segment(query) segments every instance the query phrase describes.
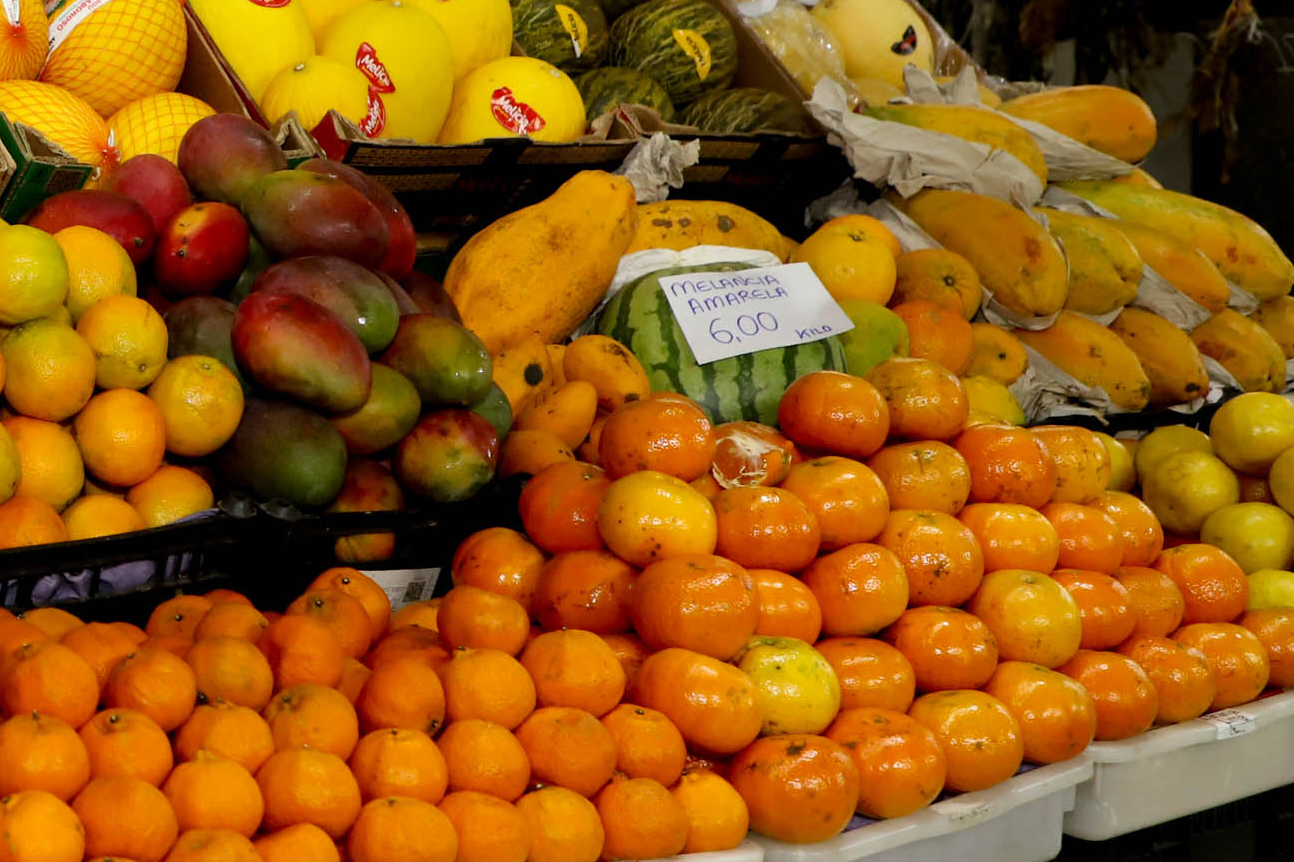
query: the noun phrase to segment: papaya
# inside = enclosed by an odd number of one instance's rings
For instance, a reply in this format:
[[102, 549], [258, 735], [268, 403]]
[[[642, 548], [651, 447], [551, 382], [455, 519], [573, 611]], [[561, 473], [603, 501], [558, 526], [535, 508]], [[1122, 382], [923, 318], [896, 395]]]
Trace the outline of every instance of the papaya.
[[1113, 177], [1108, 180], [1113, 183], [1133, 185], [1159, 189], [1163, 188], [1162, 184], [1145, 170], [1139, 167], [1134, 167], [1131, 172], [1122, 176]]
[[492, 381], [501, 388], [507, 397], [513, 416], [522, 414], [532, 402], [545, 393], [555, 389], [554, 374], [549, 353], [543, 340], [534, 335], [520, 341], [508, 349], [495, 354], [492, 358]]
[[1197, 326], [1190, 332], [1190, 337], [1202, 354], [1216, 360], [1234, 377], [1244, 391], [1280, 392], [1285, 382], [1285, 358], [1280, 346], [1271, 335], [1256, 322], [1230, 309], [1224, 309]]
[[552, 389], [559, 389], [569, 381], [565, 371], [565, 360], [566, 344], [549, 344], [545, 346], [548, 355], [549, 363], [552, 369]]
[[1030, 134], [1019, 125], [991, 110], [965, 105], [927, 104], [885, 104], [867, 108], [863, 113], [875, 119], [903, 124], [956, 137], [1005, 151], [1014, 156], [1034, 173], [1045, 187], [1048, 175], [1046, 163], [1042, 153]]
[[717, 245], [770, 251], [785, 263], [795, 247], [771, 223], [749, 210], [731, 203], [715, 201], [667, 200], [639, 205], [637, 229], [625, 253], [655, 248], [682, 250], [699, 245]]
[[1036, 210], [1047, 217], [1052, 235], [1061, 245], [1068, 260], [1069, 286], [1065, 307], [1079, 313], [1102, 315], [1123, 307], [1135, 299], [1142, 274], [1142, 261], [1134, 246], [1109, 220], [1044, 208]]
[[1265, 229], [1248, 217], [1224, 206], [1174, 191], [1106, 181], [1080, 181], [1061, 184], [1063, 188], [1104, 208], [1120, 219], [1158, 229], [1200, 250], [1218, 269], [1224, 277], [1260, 300], [1271, 299], [1288, 293], [1294, 281], [1294, 265]]
[[1044, 90], [1005, 101], [997, 109], [1012, 116], [1040, 123], [1101, 152], [1130, 163], [1142, 160], [1153, 147], [1157, 138], [1157, 122], [1149, 106], [1139, 96], [1121, 88], [1102, 85], [1081, 85]]
[[610, 337], [598, 334], [589, 334], [576, 339], [567, 346], [563, 357], [565, 375], [568, 380], [587, 381], [595, 387], [598, 409], [610, 412], [630, 401], [639, 400], [650, 394], [650, 380], [643, 366], [628, 348]]
[[1059, 311], [1064, 305], [1068, 290], [1067, 268], [1061, 250], [1048, 232], [1024, 212], [1001, 200], [969, 192], [937, 189], [924, 189], [905, 201], [898, 202], [899, 207], [936, 241], [966, 258], [979, 274], [982, 283], [1005, 309], [1022, 316], [1047, 316]]
[[1162, 316], [1141, 308], [1128, 307], [1108, 326], [1137, 356], [1150, 382], [1150, 406], [1160, 408], [1188, 402], [1206, 394], [1209, 388], [1209, 378], [1200, 353], [1188, 335]]
[[1230, 295], [1230, 288], [1218, 270], [1202, 252], [1185, 242], [1156, 228], [1122, 220], [1111, 220], [1112, 224], [1131, 242], [1144, 263], [1165, 279], [1176, 289], [1210, 311], [1215, 313], [1226, 308]]
[[1286, 359], [1294, 358], [1294, 296], [1284, 296], [1263, 302], [1260, 306], [1250, 317], [1267, 331], [1281, 347]]
[[994, 324], [985, 322], [972, 322], [972, 357], [965, 376], [985, 376], [1009, 386], [1027, 370], [1028, 358], [1024, 346], [1013, 334]]
[[498, 219], [470, 238], [449, 264], [443, 283], [466, 325], [482, 339], [491, 354], [499, 353], [532, 335], [550, 344], [564, 340], [597, 307], [613, 277], [619, 261], [634, 236], [638, 218], [635, 191], [627, 179], [600, 171], [583, 171], [575, 174], [546, 199]]
[[1062, 310], [1051, 327], [1036, 331], [1016, 329], [1015, 336], [1083, 384], [1104, 389], [1114, 404], [1128, 410], [1141, 410], [1149, 401], [1151, 387], [1150, 382], [1136, 355], [1121, 338], [1105, 327], [1079, 314]]
[[515, 430], [538, 430], [547, 431], [562, 440], [566, 447], [573, 450], [586, 438], [591, 428], [597, 412], [597, 393], [593, 384], [582, 380], [571, 381], [544, 397], [533, 401], [530, 406], [515, 419], [514, 426]]

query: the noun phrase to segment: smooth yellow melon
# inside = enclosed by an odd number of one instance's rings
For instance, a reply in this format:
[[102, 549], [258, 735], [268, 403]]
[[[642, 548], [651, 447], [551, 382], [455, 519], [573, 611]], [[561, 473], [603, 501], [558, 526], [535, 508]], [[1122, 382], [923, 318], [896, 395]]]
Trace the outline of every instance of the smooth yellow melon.
[[842, 55], [846, 73], [850, 78], [867, 77], [878, 78], [906, 91], [902, 69], [910, 63], [933, 74], [935, 58], [933, 43], [928, 29], [915, 9], [904, 0], [822, 0], [811, 11], [835, 38]]
[[314, 129], [330, 109], [334, 109], [342, 116], [358, 124], [364, 119], [368, 103], [368, 82], [362, 73], [352, 65], [346, 65], [330, 57], [315, 55], [303, 62], [284, 69], [272, 79], [260, 104], [263, 113], [270, 122], [274, 122], [293, 110], [306, 130]]
[[427, 11], [444, 30], [450, 41], [454, 68], [455, 84], [469, 73], [491, 61], [510, 55], [513, 33], [512, 10], [508, 0], [410, 0], [413, 4]]
[[120, 162], [120, 153], [111, 140], [107, 122], [84, 100], [61, 87], [37, 81], [13, 80], [0, 82], [0, 109], [11, 121], [33, 127], [79, 161], [104, 170]]
[[585, 126], [584, 105], [578, 89], [565, 73], [542, 60], [526, 57], [507, 57], [488, 64], [471, 73], [455, 87], [449, 117], [441, 131], [440, 144], [470, 143], [489, 138], [527, 136], [537, 141], [572, 142], [583, 134]]
[[112, 0], [97, 6], [67, 2], [54, 15], [49, 24], [52, 47], [40, 80], [63, 87], [84, 99], [103, 117], [110, 116], [126, 104], [145, 96], [174, 90], [184, 68], [187, 45], [187, 32], [180, 0]]
[[191, 126], [199, 120], [216, 112], [212, 106], [192, 96], [174, 92], [151, 95], [130, 103], [114, 114], [107, 122], [123, 161], [141, 153], [154, 153], [175, 162], [180, 141]]
[[41, 0], [7, 0], [2, 5], [4, 20], [0, 20], [0, 80], [23, 79], [35, 79], [40, 73], [48, 51], [48, 20]]
[[251, 96], [259, 104], [271, 79], [282, 69], [303, 61], [315, 53], [315, 42], [304, 8], [299, 0], [272, 5], [244, 0], [188, 0], [189, 4]]

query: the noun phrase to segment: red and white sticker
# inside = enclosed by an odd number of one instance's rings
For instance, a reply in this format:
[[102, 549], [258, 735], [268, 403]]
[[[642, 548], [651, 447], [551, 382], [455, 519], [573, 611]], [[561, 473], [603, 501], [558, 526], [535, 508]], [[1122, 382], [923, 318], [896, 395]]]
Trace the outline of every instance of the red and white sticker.
[[356, 53], [355, 66], [363, 73], [370, 83], [370, 89], [380, 93], [394, 93], [397, 89], [390, 74], [378, 56], [377, 50], [369, 43], [365, 41], [360, 43]]
[[85, 21], [92, 14], [112, 0], [77, 0], [59, 8], [57, 14], [50, 20], [48, 29], [49, 41], [48, 53], [52, 54], [58, 46], [62, 44], [75, 28]]
[[491, 98], [491, 109], [494, 117], [501, 126], [515, 134], [525, 136], [539, 131], [545, 127], [546, 121], [529, 105], [516, 99], [509, 87], [500, 87], [493, 92]]
[[292, 0], [248, 0], [256, 5], [257, 5], [267, 8], [280, 8], [288, 6]]
[[385, 128], [387, 117], [385, 106], [380, 93], [375, 87], [369, 86], [368, 91], [367, 110], [359, 125], [361, 133], [370, 138], [378, 136]]

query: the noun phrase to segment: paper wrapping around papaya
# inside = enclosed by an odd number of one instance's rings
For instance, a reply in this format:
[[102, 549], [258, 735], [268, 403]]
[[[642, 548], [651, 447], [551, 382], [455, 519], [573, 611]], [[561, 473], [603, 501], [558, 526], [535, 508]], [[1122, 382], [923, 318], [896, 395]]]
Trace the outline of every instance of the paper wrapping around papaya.
[[1028, 359], [1027, 371], [1008, 387], [1024, 412], [1028, 423], [1034, 424], [1056, 417], [1082, 415], [1090, 415], [1102, 419], [1109, 414], [1129, 412], [1115, 404], [1106, 391], [1099, 387], [1083, 384], [1026, 344], [1025, 349]]
[[880, 186], [888, 186], [907, 198], [926, 188], [940, 188], [970, 191], [1012, 202], [1023, 209], [1032, 206], [1041, 196], [1043, 188], [1038, 176], [1016, 157], [1005, 151], [942, 133], [894, 122], [878, 120], [855, 113], [850, 109], [844, 89], [830, 79], [823, 79], [818, 84], [810, 101], [806, 105], [810, 113], [827, 131], [829, 141], [842, 149], [856, 176]]

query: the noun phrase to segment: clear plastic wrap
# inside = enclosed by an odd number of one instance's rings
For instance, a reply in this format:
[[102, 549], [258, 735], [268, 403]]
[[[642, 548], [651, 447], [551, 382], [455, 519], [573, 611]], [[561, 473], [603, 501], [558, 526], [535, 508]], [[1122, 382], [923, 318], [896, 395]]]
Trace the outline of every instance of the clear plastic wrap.
[[777, 58], [806, 94], [812, 93], [818, 81], [825, 77], [835, 80], [845, 89], [851, 109], [858, 104], [858, 91], [846, 75], [842, 58], [828, 31], [812, 16], [807, 7], [797, 0], [763, 0], [763, 2], [742, 3], [740, 8], [747, 23], [763, 43]]

